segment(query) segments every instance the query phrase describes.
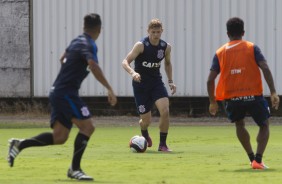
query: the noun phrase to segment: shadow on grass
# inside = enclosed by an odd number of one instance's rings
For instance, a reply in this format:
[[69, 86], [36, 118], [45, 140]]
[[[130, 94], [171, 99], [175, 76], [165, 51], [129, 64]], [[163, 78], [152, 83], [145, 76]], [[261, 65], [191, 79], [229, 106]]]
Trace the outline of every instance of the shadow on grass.
[[275, 169], [270, 169], [272, 168], [263, 170], [257, 170], [249, 168], [243, 168], [245, 169], [230, 170], [225, 170], [227, 169], [221, 170], [218, 171], [221, 172], [234, 172], [249, 173], [254, 173], [269, 172], [279, 172]]
[[152, 150], [148, 150], [144, 153], [147, 154], [145, 153], [150, 154], [174, 154], [172, 155], [176, 154], [180, 154], [185, 153], [183, 151], [179, 151], [165, 152], [158, 151]]
[[[56, 180], [55, 183], [79, 183], [77, 182], [82, 183], [103, 183], [108, 184], [106, 183], [111, 184], [114, 182], [110, 181], [106, 181], [96, 180], [95, 177], [93, 181], [86, 180], [84, 181], [82, 180], [70, 179]], [[123, 182], [116, 182], [116, 181], [113, 183], [125, 183]]]

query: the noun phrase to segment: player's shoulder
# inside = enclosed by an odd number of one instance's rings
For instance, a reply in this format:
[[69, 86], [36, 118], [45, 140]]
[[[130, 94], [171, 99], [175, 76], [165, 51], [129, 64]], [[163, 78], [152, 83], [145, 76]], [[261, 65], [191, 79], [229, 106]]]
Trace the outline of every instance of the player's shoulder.
[[81, 34], [83, 35], [79, 35], [75, 38], [74, 38], [72, 42], [75, 44], [83, 44], [87, 45], [89, 43], [88, 39], [85, 35]]
[[137, 49], [144, 49], [144, 43], [140, 41], [138, 41], [134, 44], [134, 48]]
[[171, 49], [172, 46], [170, 45], [172, 44], [166, 43], [167, 48]]

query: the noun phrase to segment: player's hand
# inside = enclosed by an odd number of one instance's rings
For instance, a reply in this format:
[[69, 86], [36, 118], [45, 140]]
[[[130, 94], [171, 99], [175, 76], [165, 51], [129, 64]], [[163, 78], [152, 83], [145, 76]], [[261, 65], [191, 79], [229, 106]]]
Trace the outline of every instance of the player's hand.
[[173, 82], [169, 82], [169, 85], [171, 92], [172, 95], [175, 94], [176, 90], [176, 86]]
[[113, 91], [112, 90], [108, 90], [108, 102], [109, 102], [111, 106], [115, 106], [117, 102], [117, 99]]
[[209, 111], [211, 115], [215, 116], [218, 110], [218, 105], [216, 101], [212, 102], [211, 102], [209, 106]]
[[279, 97], [276, 93], [272, 93], [270, 99], [271, 97], [272, 109], [273, 107], [276, 111], [278, 109], [280, 101]]
[[139, 73], [135, 72], [131, 74], [132, 77], [135, 82], [141, 82], [141, 77]]

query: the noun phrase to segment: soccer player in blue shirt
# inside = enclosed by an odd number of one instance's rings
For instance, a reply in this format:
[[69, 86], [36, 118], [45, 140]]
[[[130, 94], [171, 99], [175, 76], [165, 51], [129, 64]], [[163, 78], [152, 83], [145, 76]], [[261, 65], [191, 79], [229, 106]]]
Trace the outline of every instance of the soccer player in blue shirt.
[[53, 132], [42, 133], [34, 137], [27, 139], [10, 139], [10, 144], [8, 158], [9, 165], [13, 167], [15, 157], [24, 149], [30, 147], [64, 144], [68, 138], [72, 125], [74, 124], [78, 127], [79, 131], [75, 139], [74, 146], [74, 151], [71, 165], [66, 176], [79, 180], [94, 180], [91, 176], [86, 175], [82, 170], [80, 164], [82, 156], [86, 148], [88, 140], [95, 130], [94, 121], [88, 109], [88, 108], [79, 96], [79, 90], [82, 82], [88, 74], [91, 71], [95, 77], [108, 91], [108, 102], [113, 106], [117, 103], [117, 99], [111, 87], [107, 81], [101, 69], [98, 64], [97, 51], [95, 40], [99, 37], [101, 29], [101, 20], [99, 15], [94, 13], [84, 16], [84, 33], [73, 40], [67, 48], [60, 60], [62, 64], [61, 69], [51, 89], [49, 98], [52, 109], [50, 122]]
[[[170, 56], [172, 46], [160, 38], [163, 31], [162, 24], [159, 19], [152, 19], [148, 26], [148, 36], [135, 44], [122, 63], [123, 68], [130, 74], [133, 80], [132, 82], [134, 94], [137, 110], [140, 116], [139, 124], [140, 124], [142, 136], [144, 136], [148, 143], [148, 147], [152, 147], [152, 140], [149, 135], [148, 128], [151, 122], [151, 109], [154, 103], [155, 104], [160, 114], [159, 126], [160, 132], [160, 141], [158, 151], [167, 152], [171, 152], [166, 143], [169, 126], [169, 103], [168, 94], [162, 79], [160, 71], [161, 61], [165, 59], [165, 70], [172, 95], [176, 92], [176, 87], [173, 82], [172, 77], [172, 68]], [[130, 65], [132, 61], [136, 61], [134, 70]]]

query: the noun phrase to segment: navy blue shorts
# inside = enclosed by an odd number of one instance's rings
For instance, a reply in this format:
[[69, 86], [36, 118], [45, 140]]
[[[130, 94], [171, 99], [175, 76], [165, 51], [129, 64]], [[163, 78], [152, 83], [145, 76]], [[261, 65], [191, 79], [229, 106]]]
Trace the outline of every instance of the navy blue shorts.
[[50, 123], [52, 128], [56, 120], [63, 124], [66, 128], [70, 129], [72, 128], [72, 124], [71, 120], [72, 118], [83, 119], [87, 119], [91, 117], [92, 116], [88, 109], [88, 108], [78, 95], [74, 94], [62, 94], [54, 92], [51, 92], [49, 96], [49, 100], [51, 105], [51, 119]]
[[144, 114], [150, 111], [152, 107], [155, 102], [156, 101], [161, 98], [168, 97], [168, 95], [167, 91], [163, 82], [160, 82], [154, 85], [144, 87], [141, 83], [133, 82], [133, 89], [135, 100], [137, 110], [138, 114]]
[[270, 112], [269, 107], [267, 102], [263, 96], [249, 96], [245, 97], [238, 97], [226, 100], [225, 103], [225, 107], [228, 117], [231, 121], [231, 122], [235, 122], [244, 119], [247, 113], [249, 113], [258, 126], [264, 125], [266, 121], [270, 116]]

